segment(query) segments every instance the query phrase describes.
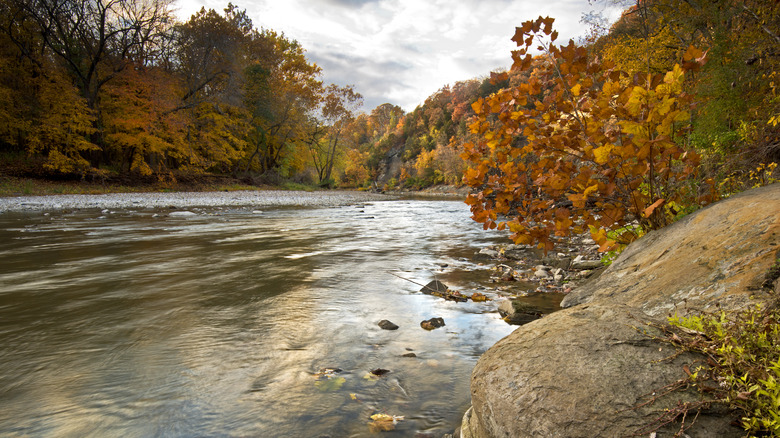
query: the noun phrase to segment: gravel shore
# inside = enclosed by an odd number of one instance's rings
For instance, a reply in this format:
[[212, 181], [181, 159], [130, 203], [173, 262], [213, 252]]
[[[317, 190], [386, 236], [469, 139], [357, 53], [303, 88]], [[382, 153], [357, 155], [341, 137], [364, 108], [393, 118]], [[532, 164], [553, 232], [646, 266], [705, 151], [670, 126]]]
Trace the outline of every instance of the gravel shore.
[[315, 192], [293, 191], [270, 191], [195, 192], [157, 193], [117, 193], [94, 195], [61, 195], [10, 197], [0, 198], [0, 212], [46, 211], [51, 210], [143, 208], [175, 208], [233, 206], [273, 207], [282, 206], [334, 206], [392, 199], [388, 196], [374, 193], [347, 191], [327, 191]]

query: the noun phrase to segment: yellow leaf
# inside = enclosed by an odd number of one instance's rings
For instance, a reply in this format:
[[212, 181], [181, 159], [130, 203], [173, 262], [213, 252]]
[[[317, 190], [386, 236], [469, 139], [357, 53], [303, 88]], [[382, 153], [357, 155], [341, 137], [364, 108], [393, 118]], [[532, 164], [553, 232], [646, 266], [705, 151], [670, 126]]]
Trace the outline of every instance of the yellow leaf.
[[475, 101], [472, 105], [472, 109], [474, 110], [475, 114], [480, 114], [482, 111], [483, 99], [480, 98], [479, 100]]
[[641, 160], [647, 159], [646, 158], [650, 155], [652, 145], [650, 141], [646, 142], [641, 145], [637, 154], [637, 158]]
[[681, 111], [675, 115], [674, 120], [676, 122], [685, 122], [689, 120], [690, 118], [690, 113], [687, 111]]
[[643, 124], [635, 122], [627, 121], [622, 121], [620, 122], [623, 132], [642, 138], [647, 138], [648, 136], [647, 129]]
[[679, 64], [675, 64], [672, 70], [667, 72], [664, 77], [664, 82], [667, 84], [673, 84], [681, 81], [684, 75], [684, 71], [682, 69]]
[[656, 111], [661, 115], [665, 115], [670, 111], [674, 104], [676, 100], [675, 98], [664, 98], [661, 102], [661, 103], [656, 106]]
[[691, 44], [686, 51], [683, 56], [683, 60], [688, 61], [692, 61], [702, 57], [703, 56], [703, 52], [699, 49], [692, 45]]
[[581, 89], [581, 84], [577, 83], [579, 84], [574, 85], [571, 89], [572, 94], [576, 97], [577, 97], [580, 95]]
[[489, 301], [489, 298], [483, 294], [482, 294], [478, 292], [474, 292], [471, 297], [470, 297], [473, 302], [482, 302]]
[[337, 377], [333, 378], [328, 378], [324, 380], [319, 380], [315, 382], [315, 387], [323, 392], [330, 392], [339, 390], [345, 382], [347, 380], [343, 377]]
[[400, 421], [404, 420], [404, 416], [399, 416], [383, 414], [375, 414], [370, 417], [373, 421], [369, 423], [369, 427], [372, 432], [391, 431], [395, 429], [396, 424]]
[[613, 145], [609, 144], [606, 144], [593, 150], [594, 156], [595, 161], [599, 164], [606, 164], [609, 160], [609, 155], [612, 149], [613, 149]]

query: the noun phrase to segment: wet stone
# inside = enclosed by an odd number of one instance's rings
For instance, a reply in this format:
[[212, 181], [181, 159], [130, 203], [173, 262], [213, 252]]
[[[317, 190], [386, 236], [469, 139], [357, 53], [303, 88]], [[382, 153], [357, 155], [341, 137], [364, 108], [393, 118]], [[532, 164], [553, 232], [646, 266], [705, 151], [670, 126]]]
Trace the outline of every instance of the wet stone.
[[428, 320], [421, 321], [421, 327], [426, 330], [433, 330], [445, 326], [445, 323], [442, 317], [435, 317]]
[[381, 320], [378, 324], [379, 327], [385, 330], [396, 330], [400, 327], [388, 320]]
[[437, 280], [434, 280], [425, 285], [420, 291], [421, 292], [427, 294], [440, 293], [444, 293], [449, 290], [447, 285]]

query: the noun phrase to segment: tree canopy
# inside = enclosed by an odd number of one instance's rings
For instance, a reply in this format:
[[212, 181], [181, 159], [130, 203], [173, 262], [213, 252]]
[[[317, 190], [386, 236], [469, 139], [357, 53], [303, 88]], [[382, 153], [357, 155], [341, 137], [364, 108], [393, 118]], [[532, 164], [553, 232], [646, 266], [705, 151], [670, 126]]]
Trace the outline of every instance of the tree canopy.
[[361, 109], [362, 97], [355, 86], [323, 83], [321, 67], [310, 61], [302, 44], [274, 30], [256, 28], [245, 11], [230, 3], [223, 11], [203, 8], [182, 23], [172, 15], [170, 0], [0, 0], [0, 154], [29, 156], [43, 175], [101, 179], [120, 174], [167, 181], [179, 175], [221, 173], [272, 184], [287, 180], [328, 186], [418, 189], [436, 184], [472, 185], [474, 217], [488, 227], [509, 227], [519, 241], [534, 241], [548, 248], [556, 235], [591, 230], [605, 248], [631, 239], [638, 231], [659, 227], [717, 194], [732, 191], [757, 174], [770, 181], [780, 154], [780, 102], [776, 87], [780, 42], [780, 3], [763, 1], [601, 0], [626, 6], [622, 17], [608, 28], [597, 16], [584, 17], [594, 26], [584, 41], [559, 44], [551, 18], [523, 23], [513, 39], [519, 46], [511, 69], [443, 86], [409, 113], [389, 102], [372, 109]]

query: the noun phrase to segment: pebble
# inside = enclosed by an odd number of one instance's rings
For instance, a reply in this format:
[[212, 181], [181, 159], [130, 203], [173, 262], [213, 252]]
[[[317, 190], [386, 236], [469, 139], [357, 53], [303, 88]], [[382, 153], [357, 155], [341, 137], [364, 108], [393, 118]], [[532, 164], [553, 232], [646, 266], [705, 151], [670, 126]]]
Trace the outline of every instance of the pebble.
[[550, 278], [548, 271], [540, 269], [534, 272], [534, 276], [541, 279], [546, 279]]

